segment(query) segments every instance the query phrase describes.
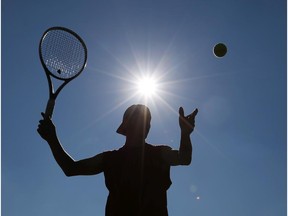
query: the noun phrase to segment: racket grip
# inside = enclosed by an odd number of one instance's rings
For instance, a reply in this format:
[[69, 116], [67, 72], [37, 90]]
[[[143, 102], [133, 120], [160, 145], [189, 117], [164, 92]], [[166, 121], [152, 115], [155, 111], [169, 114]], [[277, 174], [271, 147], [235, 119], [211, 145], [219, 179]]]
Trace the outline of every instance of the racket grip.
[[52, 116], [55, 104], [55, 99], [49, 99], [47, 103], [47, 104], [45, 112], [45, 118], [52, 118]]

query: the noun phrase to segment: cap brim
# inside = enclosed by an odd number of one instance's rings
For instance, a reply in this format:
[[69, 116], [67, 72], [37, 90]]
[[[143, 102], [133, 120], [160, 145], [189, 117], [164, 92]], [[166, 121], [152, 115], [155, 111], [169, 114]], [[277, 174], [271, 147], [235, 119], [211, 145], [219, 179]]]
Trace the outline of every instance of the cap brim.
[[125, 127], [123, 123], [123, 121], [116, 131], [118, 133], [124, 135], [126, 135], [125, 131]]

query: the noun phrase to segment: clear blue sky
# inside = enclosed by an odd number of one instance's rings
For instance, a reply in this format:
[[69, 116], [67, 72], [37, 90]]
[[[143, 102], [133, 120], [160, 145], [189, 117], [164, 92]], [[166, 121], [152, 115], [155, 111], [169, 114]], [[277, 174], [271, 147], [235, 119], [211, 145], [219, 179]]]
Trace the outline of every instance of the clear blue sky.
[[[205, 0], [99, 0], [63, 1], [55, 0], [2, 0], [2, 191], [2, 216], [29, 216], [33, 215], [50, 216], [104, 215], [107, 192], [102, 174], [97, 176], [67, 178], [55, 162], [48, 146], [38, 135], [36, 131], [41, 112], [45, 108], [48, 95], [48, 86], [38, 55], [38, 45], [42, 33], [51, 26], [65, 26], [79, 33], [86, 42], [89, 54], [87, 67], [81, 75], [62, 91], [58, 98], [53, 117], [62, 143], [69, 154], [76, 160], [92, 156], [106, 150], [117, 149], [123, 145], [124, 137], [115, 133], [125, 109], [132, 104], [144, 102], [142, 97], [135, 95], [132, 82], [139, 74], [152, 73], [160, 78], [161, 92], [147, 103], [152, 113], [152, 127], [147, 141], [154, 144], [167, 144], [174, 148], [179, 146], [178, 108], [182, 105], [187, 113], [198, 107], [196, 130], [191, 136], [193, 143], [193, 163], [187, 167], [173, 167], [171, 171], [172, 185], [168, 193], [168, 205], [170, 216], [256, 216], [286, 216], [287, 192], [287, 161], [286, 116], [287, 106], [286, 25], [286, 0]], [[222, 59], [213, 57], [212, 48], [217, 42], [224, 42], [228, 47], [228, 54]]]

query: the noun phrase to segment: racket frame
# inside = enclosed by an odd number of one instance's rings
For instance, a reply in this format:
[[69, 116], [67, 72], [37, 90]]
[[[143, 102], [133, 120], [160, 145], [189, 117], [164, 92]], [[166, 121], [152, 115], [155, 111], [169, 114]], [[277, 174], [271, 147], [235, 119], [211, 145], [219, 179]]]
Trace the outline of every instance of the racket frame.
[[[49, 98], [46, 106], [44, 118], [52, 118], [53, 113], [56, 99], [62, 89], [72, 80], [80, 75], [86, 66], [87, 62], [87, 48], [83, 39], [76, 33], [68, 28], [56, 26], [57, 27], [52, 27], [46, 30], [43, 34], [40, 40], [39, 47], [38, 52], [39, 50], [39, 53], [40, 61], [44, 69], [48, 83], [49, 91]], [[83, 47], [85, 56], [84, 63], [78, 73], [70, 78], [63, 78], [55, 76], [52, 72], [50, 72], [45, 63], [42, 56], [41, 46], [44, 39], [48, 32], [53, 31], [55, 30], [60, 30], [65, 31], [71, 34], [79, 40]], [[55, 79], [63, 81], [63, 83], [59, 85], [56, 91], [54, 91], [54, 88], [51, 77], [55, 78]]]

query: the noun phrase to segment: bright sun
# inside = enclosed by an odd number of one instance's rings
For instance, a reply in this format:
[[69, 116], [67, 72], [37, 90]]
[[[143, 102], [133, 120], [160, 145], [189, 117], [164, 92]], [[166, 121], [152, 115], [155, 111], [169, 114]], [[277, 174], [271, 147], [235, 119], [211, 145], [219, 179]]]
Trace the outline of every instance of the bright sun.
[[138, 93], [146, 97], [150, 97], [156, 94], [157, 92], [157, 82], [155, 78], [149, 77], [143, 77], [136, 82], [136, 86]]

